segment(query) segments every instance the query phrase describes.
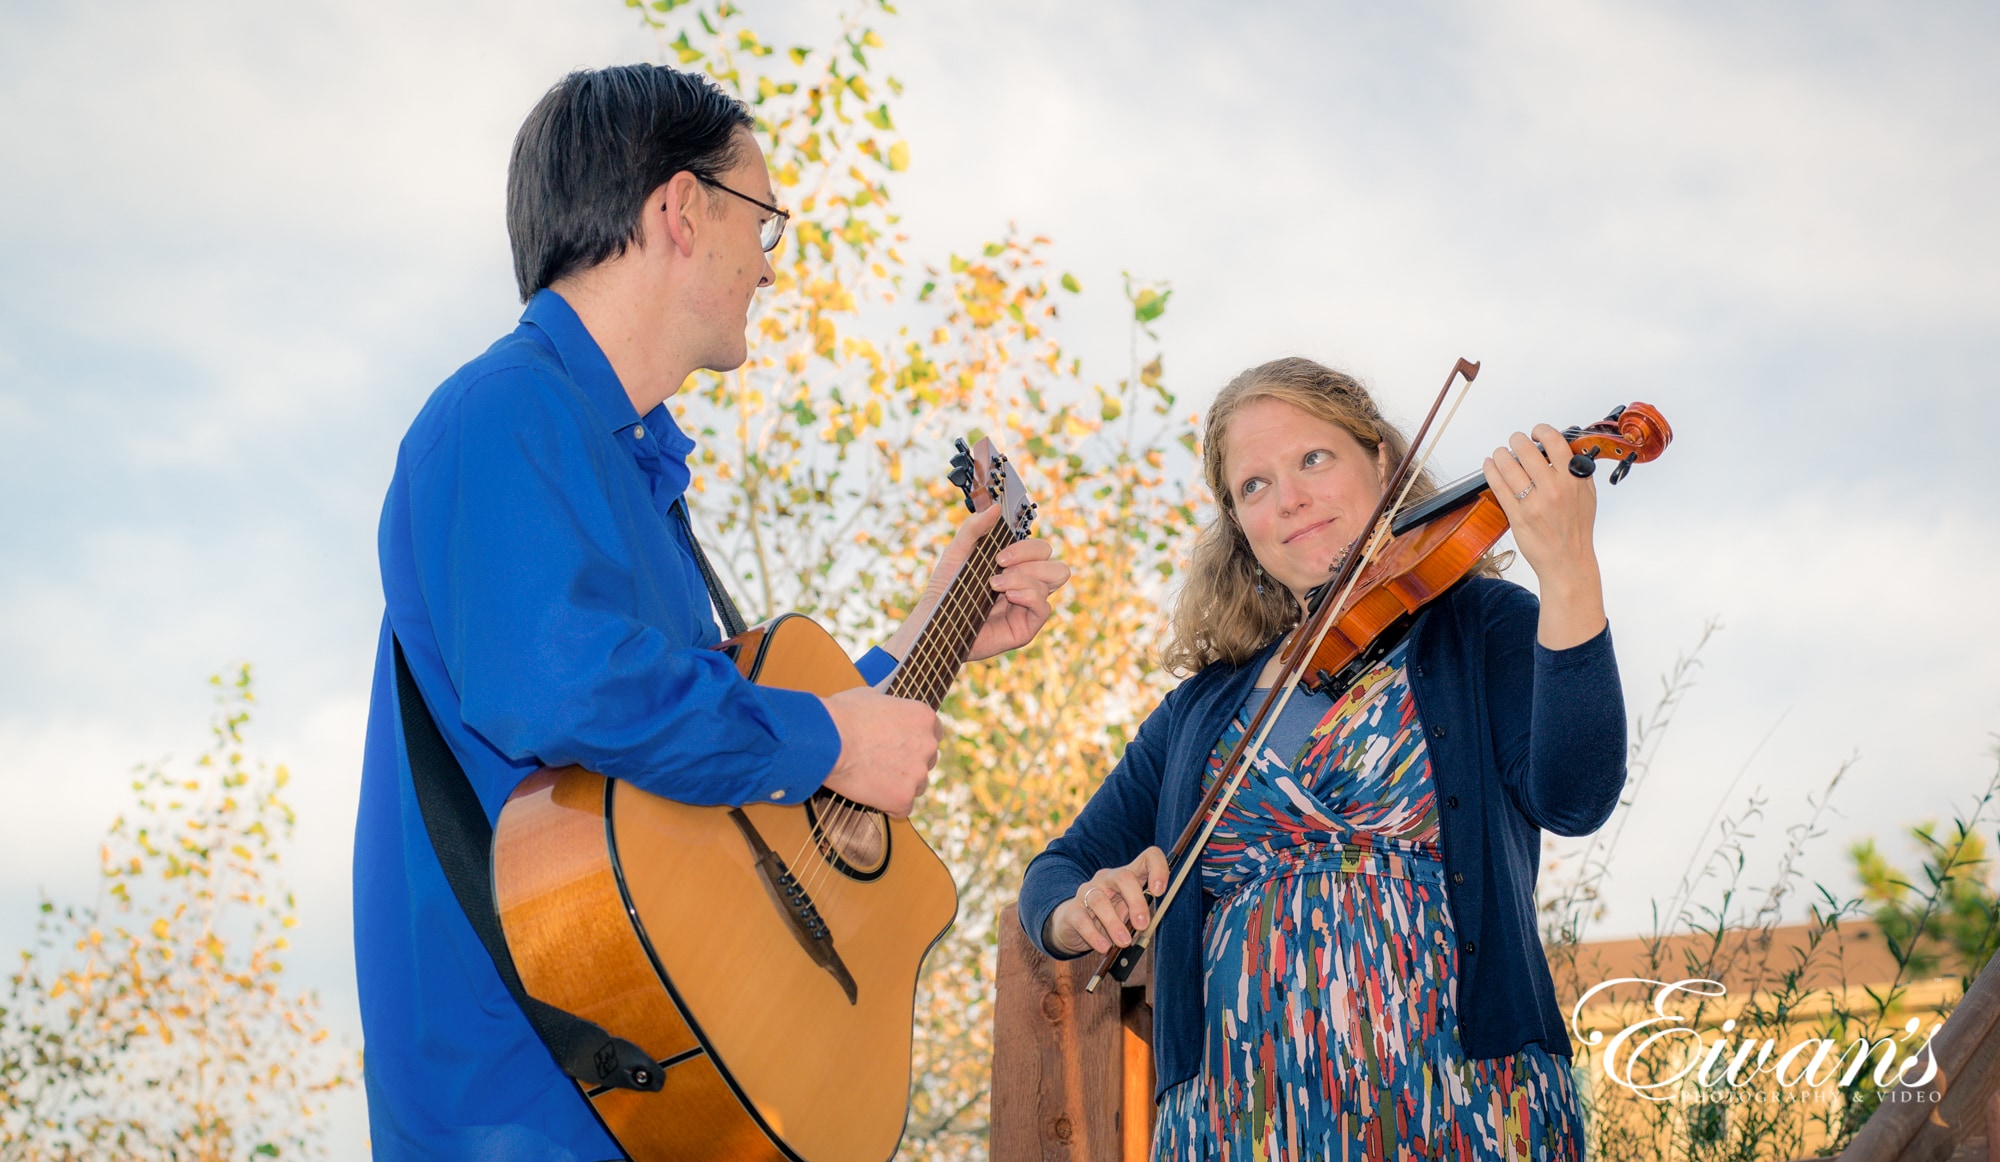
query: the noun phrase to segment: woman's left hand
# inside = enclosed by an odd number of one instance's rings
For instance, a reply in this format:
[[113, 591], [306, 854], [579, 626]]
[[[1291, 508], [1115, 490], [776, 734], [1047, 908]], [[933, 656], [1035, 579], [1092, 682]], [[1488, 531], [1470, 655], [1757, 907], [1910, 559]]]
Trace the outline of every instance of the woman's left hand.
[[1533, 437], [1517, 432], [1483, 464], [1485, 477], [1511, 526], [1517, 548], [1535, 572], [1540, 583], [1542, 607], [1537, 640], [1552, 650], [1579, 645], [1600, 633], [1606, 623], [1600, 575], [1592, 538], [1596, 499], [1594, 477], [1577, 477], [1567, 469], [1572, 450], [1559, 431], [1546, 423], [1535, 426]]

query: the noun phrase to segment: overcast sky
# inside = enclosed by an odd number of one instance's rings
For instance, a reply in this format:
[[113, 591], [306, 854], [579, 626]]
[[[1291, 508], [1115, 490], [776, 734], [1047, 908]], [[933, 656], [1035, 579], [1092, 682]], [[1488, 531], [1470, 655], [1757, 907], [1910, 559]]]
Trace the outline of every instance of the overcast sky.
[[[1547, 0], [1486, 4], [911, 3], [882, 25], [914, 166], [893, 188], [918, 258], [936, 260], [1018, 225], [1054, 237], [1056, 261], [1086, 285], [1060, 336], [1107, 382], [1123, 368], [1119, 271], [1173, 283], [1163, 334], [1169, 383], [1197, 406], [1237, 369], [1283, 354], [1308, 354], [1360, 374], [1395, 414], [1413, 421], [1458, 355], [1486, 366], [1440, 457], [1456, 475], [1518, 426], [1584, 421], [1633, 398], [1656, 403], [1676, 427], [1673, 451], [1602, 497], [1599, 536], [1618, 651], [1635, 711], [1712, 614], [1726, 623], [1667, 742], [1616, 867], [1604, 936], [1634, 932], [1689, 859], [1727, 786], [1771, 796], [1750, 869], [1767, 872], [1805, 800], [1851, 751], [1861, 755], [1807, 871], [1844, 889], [1846, 843], [1951, 812], [1986, 782], [2000, 716], [2000, 550], [1991, 355], [1999, 348], [2000, 10], [1976, 4], [1593, 5]], [[332, 1024], [356, 1043], [347, 875], [372, 653], [381, 610], [373, 531], [397, 440], [429, 390], [516, 318], [502, 216], [505, 151], [527, 107], [566, 68], [658, 58], [658, 44], [616, 0], [157, 5], [0, 3], [0, 750], [0, 944], [25, 942], [36, 892], [89, 899], [96, 847], [134, 762], [203, 746], [207, 673], [246, 658], [259, 667], [258, 750], [292, 765], [302, 817], [292, 868], [304, 912], [295, 976], [323, 990]], [[746, 2], [777, 42], [825, 43], [831, 8]]]

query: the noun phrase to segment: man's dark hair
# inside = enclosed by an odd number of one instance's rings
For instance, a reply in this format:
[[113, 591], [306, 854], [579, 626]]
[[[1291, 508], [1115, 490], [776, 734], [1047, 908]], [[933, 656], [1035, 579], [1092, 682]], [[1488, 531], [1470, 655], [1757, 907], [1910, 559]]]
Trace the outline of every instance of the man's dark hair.
[[682, 170], [713, 181], [737, 161], [735, 130], [755, 125], [745, 106], [704, 77], [663, 66], [640, 64], [569, 73], [538, 102], [518, 132], [508, 170], [507, 221], [521, 301], [558, 279], [620, 255], [638, 239], [643, 199]]

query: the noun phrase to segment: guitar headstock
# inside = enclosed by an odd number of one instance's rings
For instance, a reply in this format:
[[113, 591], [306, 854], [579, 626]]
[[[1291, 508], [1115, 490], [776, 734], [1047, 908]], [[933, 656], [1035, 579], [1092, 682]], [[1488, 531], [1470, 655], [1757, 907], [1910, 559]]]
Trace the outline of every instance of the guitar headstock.
[[969, 448], [963, 438], [955, 440], [956, 448], [949, 479], [963, 491], [967, 510], [975, 513], [997, 504], [1002, 506], [1002, 523], [1015, 541], [1031, 536], [1037, 507], [1027, 496], [1025, 488], [1007, 458], [996, 450], [990, 439], [981, 438], [976, 446]]

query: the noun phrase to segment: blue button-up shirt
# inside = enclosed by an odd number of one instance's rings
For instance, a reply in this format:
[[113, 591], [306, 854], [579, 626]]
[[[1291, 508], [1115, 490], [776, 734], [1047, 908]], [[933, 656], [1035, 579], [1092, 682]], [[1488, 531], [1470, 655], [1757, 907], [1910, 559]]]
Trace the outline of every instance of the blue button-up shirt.
[[[400, 639], [419, 689], [492, 822], [518, 781], [542, 767], [577, 764], [675, 800], [703, 804], [802, 800], [821, 784], [840, 752], [837, 731], [817, 696], [750, 685], [722, 653], [706, 588], [672, 508], [690, 482], [686, 456], [695, 447], [662, 404], [640, 418], [601, 349], [562, 297], [545, 289], [532, 299], [517, 328], [435, 390], [403, 439], [378, 533], [386, 612], [378, 644], [355, 847], [355, 939], [373, 1148], [377, 1158], [598, 1160], [623, 1156], [516, 1007], [442, 874], [417, 805], [398, 718], [391, 634]], [[879, 649], [861, 660], [862, 675], [877, 682], [895, 663]]]

